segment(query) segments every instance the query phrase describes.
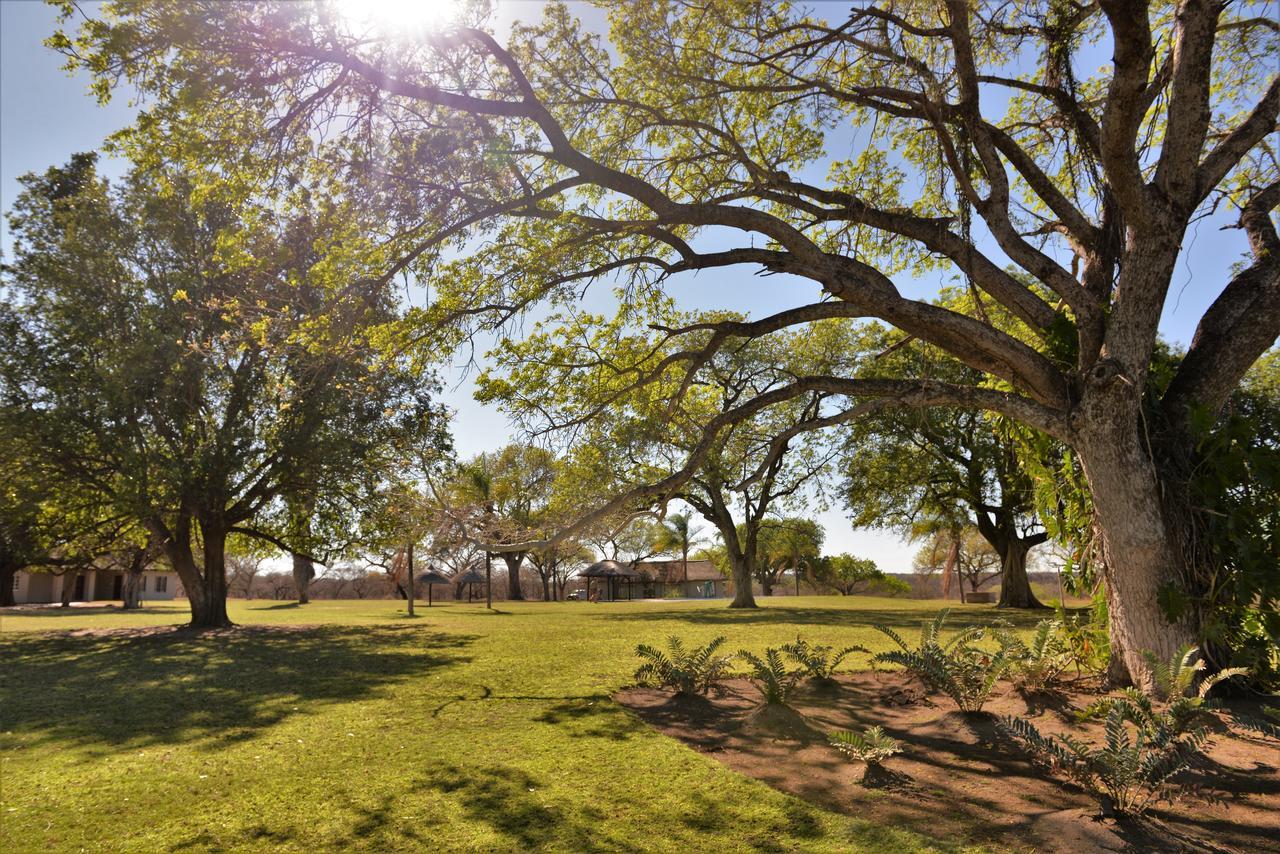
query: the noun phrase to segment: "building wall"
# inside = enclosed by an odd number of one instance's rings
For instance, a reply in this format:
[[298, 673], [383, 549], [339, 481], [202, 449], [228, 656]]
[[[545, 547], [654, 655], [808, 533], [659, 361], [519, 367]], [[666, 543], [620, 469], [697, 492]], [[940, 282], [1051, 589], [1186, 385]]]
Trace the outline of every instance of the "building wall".
[[[55, 575], [50, 573], [18, 571], [15, 576], [14, 596], [16, 604], [60, 603], [64, 583], [75, 583], [72, 574]], [[72, 601], [104, 601], [119, 600], [114, 579], [123, 573], [106, 570], [91, 570], [84, 573], [83, 596]], [[175, 572], [148, 571], [143, 573], [143, 589], [141, 597], [144, 601], [164, 601], [174, 599], [178, 594], [179, 583]]]

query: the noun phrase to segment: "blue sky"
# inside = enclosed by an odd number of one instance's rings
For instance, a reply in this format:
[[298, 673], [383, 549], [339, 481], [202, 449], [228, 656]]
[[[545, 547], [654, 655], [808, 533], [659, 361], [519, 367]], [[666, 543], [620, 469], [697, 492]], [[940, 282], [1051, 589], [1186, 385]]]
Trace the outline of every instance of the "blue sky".
[[[60, 68], [61, 59], [40, 44], [53, 30], [55, 11], [36, 0], [0, 0], [0, 207], [9, 210], [17, 193], [19, 175], [65, 162], [73, 152], [95, 149], [108, 134], [130, 123], [133, 112], [122, 97], [101, 108], [87, 93], [87, 80], [68, 77]], [[1220, 214], [1192, 227], [1161, 327], [1166, 338], [1184, 344], [1190, 341], [1198, 318], [1221, 289], [1228, 264], [1240, 257], [1245, 245], [1238, 231], [1221, 229], [1227, 218]], [[686, 309], [732, 307], [759, 316], [811, 300], [818, 293], [812, 283], [780, 276], [760, 277], [745, 269], [709, 271], [672, 282], [672, 293]], [[510, 440], [510, 430], [502, 415], [473, 401], [469, 379], [460, 382], [460, 374], [450, 381], [446, 401], [456, 409], [454, 432], [459, 452], [465, 456], [500, 446]], [[813, 513], [825, 527], [829, 552], [848, 551], [875, 559], [886, 571], [909, 571], [911, 549], [898, 537], [882, 531], [852, 530], [840, 511]], [[499, 17], [531, 17], [539, 12], [537, 2], [500, 2]], [[902, 281], [903, 290], [914, 295], [932, 290], [932, 283]], [[0, 245], [8, 255], [9, 239], [6, 223], [0, 236]], [[984, 246], [997, 259], [1001, 254]]]

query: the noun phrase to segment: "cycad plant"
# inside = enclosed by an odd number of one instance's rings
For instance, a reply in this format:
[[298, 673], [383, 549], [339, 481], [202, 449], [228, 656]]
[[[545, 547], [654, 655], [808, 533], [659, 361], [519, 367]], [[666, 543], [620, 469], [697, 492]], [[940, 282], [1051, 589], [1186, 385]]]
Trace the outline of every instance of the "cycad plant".
[[645, 662], [637, 669], [634, 677], [638, 684], [674, 690], [678, 694], [690, 694], [705, 693], [719, 685], [727, 675], [729, 664], [729, 656], [715, 654], [725, 641], [725, 636], [718, 636], [705, 645], [688, 649], [679, 637], [671, 636], [668, 640], [668, 652], [664, 653], [651, 645], [641, 644], [636, 647], [636, 655]]
[[1050, 690], [1059, 680], [1062, 674], [1073, 660], [1062, 634], [1062, 623], [1057, 620], [1045, 620], [1038, 623], [1030, 642], [1025, 642], [1005, 626], [998, 627], [994, 634], [1003, 654], [1009, 663], [1008, 674], [1011, 682], [1019, 689], [1027, 693], [1035, 693]]
[[766, 705], [785, 704], [791, 691], [802, 674], [801, 671], [789, 670], [785, 664], [780, 650], [773, 648], [767, 648], [763, 658], [745, 650], [741, 651], [737, 654], [749, 665], [748, 679], [761, 691]]
[[892, 756], [902, 752], [899, 742], [886, 734], [881, 726], [873, 726], [861, 733], [850, 731], [838, 731], [829, 734], [829, 743], [850, 759], [863, 762], [870, 766], [876, 766]]
[[831, 682], [837, 669], [847, 656], [856, 652], [868, 653], [868, 649], [858, 646], [850, 646], [837, 651], [831, 645], [811, 644], [798, 635], [795, 642], [782, 645], [781, 650], [793, 661], [800, 666], [801, 674], [815, 682]]
[[1167, 797], [1165, 784], [1203, 750], [1209, 734], [1205, 728], [1184, 729], [1170, 712], [1156, 710], [1148, 697], [1137, 695], [1145, 703], [1132, 701], [1127, 696], [1110, 704], [1105, 721], [1105, 743], [1097, 748], [1067, 734], [1046, 738], [1026, 719], [1007, 717], [1000, 722], [1003, 729], [1024, 745], [1035, 759], [1093, 793], [1099, 799], [1103, 811], [1134, 815], [1143, 813], [1157, 797]]
[[984, 637], [983, 628], [971, 627], [961, 631], [944, 644], [939, 639], [950, 609], [943, 609], [934, 620], [923, 623], [919, 645], [913, 649], [893, 629], [877, 624], [873, 626], [896, 643], [900, 649], [879, 653], [871, 659], [874, 664], [895, 663], [917, 676], [932, 690], [940, 691], [951, 697], [963, 712], [980, 712], [997, 682], [1009, 666], [1009, 658], [1002, 652], [990, 654], [973, 645]]
[[1216, 685], [1237, 676], [1247, 675], [1249, 669], [1240, 667], [1228, 668], [1197, 681], [1198, 676], [1205, 670], [1206, 665], [1196, 646], [1183, 646], [1167, 661], [1163, 661], [1148, 650], [1143, 653], [1152, 675], [1150, 696], [1131, 688], [1125, 689], [1123, 698], [1105, 698], [1093, 704], [1084, 712], [1084, 716], [1098, 716], [1106, 714], [1118, 703], [1133, 708], [1133, 714], [1152, 716], [1157, 702], [1164, 704], [1162, 712], [1168, 715], [1170, 725], [1179, 731], [1185, 731], [1218, 705], [1207, 696]]

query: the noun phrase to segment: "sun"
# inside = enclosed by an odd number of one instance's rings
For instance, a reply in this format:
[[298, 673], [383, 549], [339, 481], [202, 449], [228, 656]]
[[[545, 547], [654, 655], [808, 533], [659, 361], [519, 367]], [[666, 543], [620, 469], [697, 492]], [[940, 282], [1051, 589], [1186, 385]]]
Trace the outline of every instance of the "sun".
[[376, 30], [382, 35], [411, 38], [444, 29], [457, 22], [461, 12], [462, 0], [329, 0], [328, 6], [355, 30]]

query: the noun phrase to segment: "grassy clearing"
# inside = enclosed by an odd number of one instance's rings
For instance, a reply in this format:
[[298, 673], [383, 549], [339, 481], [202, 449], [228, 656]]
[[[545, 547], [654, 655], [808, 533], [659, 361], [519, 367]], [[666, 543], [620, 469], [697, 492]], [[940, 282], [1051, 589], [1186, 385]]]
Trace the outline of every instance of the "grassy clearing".
[[[438, 605], [411, 621], [397, 601], [318, 602], [303, 607], [266, 602], [233, 602], [231, 618], [244, 625], [300, 626], [298, 630], [197, 637], [65, 634], [65, 630], [153, 626], [186, 622], [182, 605], [150, 605], [142, 614], [83, 609], [12, 612], [0, 617], [0, 655], [4, 663], [0, 749], [0, 850], [55, 850], [456, 850], [953, 850], [905, 829], [873, 826], [827, 812], [738, 774], [651, 730], [608, 698], [631, 679], [634, 644], [675, 634], [700, 642], [725, 633], [729, 649], [761, 649], [803, 636], [816, 642], [884, 648], [884, 638], [868, 626], [879, 621], [909, 631], [936, 611], [936, 603], [863, 598], [805, 597], [769, 602], [758, 612], [729, 612], [722, 603], [502, 603], [498, 614], [464, 604]], [[989, 605], [955, 609], [952, 629], [996, 617]]]

